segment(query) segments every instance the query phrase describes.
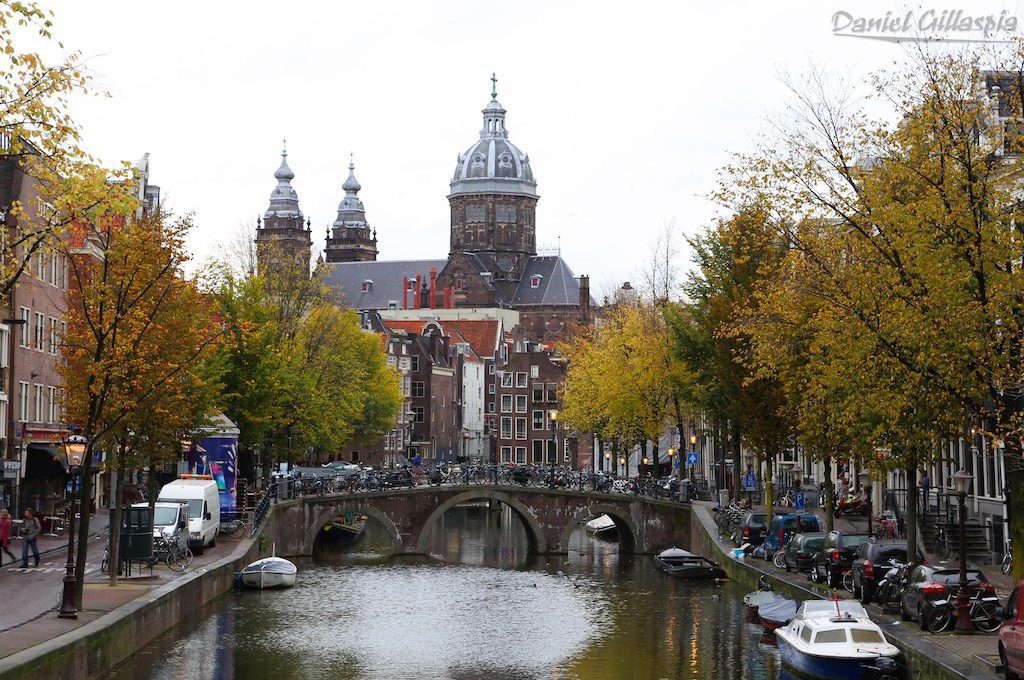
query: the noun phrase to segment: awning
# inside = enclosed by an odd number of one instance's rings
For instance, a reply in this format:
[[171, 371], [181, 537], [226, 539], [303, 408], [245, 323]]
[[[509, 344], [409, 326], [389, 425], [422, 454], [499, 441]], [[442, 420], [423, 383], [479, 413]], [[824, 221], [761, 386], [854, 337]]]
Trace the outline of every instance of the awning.
[[67, 475], [67, 467], [64, 459], [63, 452], [54, 447], [37, 444], [30, 444], [27, 448], [25, 479], [64, 479]]

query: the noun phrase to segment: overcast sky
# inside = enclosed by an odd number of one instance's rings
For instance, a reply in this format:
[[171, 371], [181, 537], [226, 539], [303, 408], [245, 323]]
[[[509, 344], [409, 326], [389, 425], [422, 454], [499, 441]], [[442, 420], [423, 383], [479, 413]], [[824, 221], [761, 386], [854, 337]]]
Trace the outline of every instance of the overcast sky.
[[[190, 243], [198, 260], [218, 253], [217, 244], [265, 212], [284, 135], [302, 211], [312, 219], [315, 249], [323, 249], [325, 229], [335, 218], [351, 150], [370, 224], [377, 229], [380, 260], [447, 256], [450, 215], [446, 197], [457, 157], [477, 139], [494, 71], [512, 142], [529, 154], [541, 197], [537, 215], [538, 246], [557, 245], [576, 274], [590, 274], [599, 294], [638, 277], [642, 263], [665, 224], [673, 222], [680, 237], [708, 223], [716, 208], [705, 199], [729, 154], [751, 149], [765, 130], [765, 119], [780, 107], [787, 93], [777, 77], [782, 70], [804, 71], [812, 64], [853, 79], [905, 57], [899, 44], [832, 35], [837, 10], [868, 17], [909, 8], [897, 2], [545, 2], [228, 1], [163, 3], [65, 0], [54, 4], [57, 36], [82, 55], [112, 97], [75, 103], [88, 149], [108, 163], [151, 153], [151, 180], [162, 187], [165, 205], [195, 213], [198, 227]], [[909, 6], [916, 11], [964, 8], [974, 15], [1007, 13], [1022, 18], [1020, 2], [963, 1]]]

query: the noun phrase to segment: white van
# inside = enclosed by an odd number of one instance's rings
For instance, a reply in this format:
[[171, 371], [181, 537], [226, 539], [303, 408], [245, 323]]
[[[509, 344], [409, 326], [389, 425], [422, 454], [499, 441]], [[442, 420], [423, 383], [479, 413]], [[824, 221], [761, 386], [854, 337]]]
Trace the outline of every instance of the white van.
[[[187, 503], [167, 502], [155, 502], [154, 508], [153, 531], [154, 538], [162, 535], [167, 540], [184, 546], [183, 542], [178, 540], [179, 536], [187, 535], [189, 522], [189, 507]], [[149, 508], [149, 503], [143, 502], [134, 504], [130, 507], [137, 508]]]
[[208, 475], [183, 475], [178, 479], [169, 483], [162, 488], [158, 497], [158, 502], [186, 503], [189, 508], [188, 530], [189, 534], [188, 546], [195, 554], [201, 554], [205, 547], [215, 545], [220, 523], [220, 504], [217, 483]]

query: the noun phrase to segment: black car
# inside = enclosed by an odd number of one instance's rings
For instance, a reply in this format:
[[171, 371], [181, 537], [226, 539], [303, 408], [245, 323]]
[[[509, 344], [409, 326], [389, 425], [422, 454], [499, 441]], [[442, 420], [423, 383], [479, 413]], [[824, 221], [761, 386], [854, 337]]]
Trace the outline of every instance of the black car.
[[825, 532], [809, 532], [794, 535], [787, 545], [785, 551], [785, 568], [788, 573], [793, 569], [800, 571], [810, 571], [813, 566], [815, 556], [820, 550], [826, 536]]
[[[868, 604], [872, 601], [879, 582], [885, 575], [890, 566], [890, 559], [903, 563], [907, 562], [906, 540], [881, 539], [874, 537], [861, 544], [856, 553], [852, 565], [854, 589], [853, 593], [855, 598], [859, 598], [863, 604]], [[924, 560], [919, 551], [915, 562], [919, 563]]]
[[[941, 565], [921, 564], [912, 570], [908, 578], [908, 584], [901, 595], [901, 619], [906, 620], [917, 619], [924, 631], [926, 623], [922, 616], [933, 601], [950, 597], [958, 590], [960, 576], [959, 569]], [[986, 594], [995, 594], [995, 589], [980, 570], [968, 569], [966, 573], [968, 585], [968, 593], [973, 597], [979, 590]]]
[[756, 547], [762, 543], [767, 532], [766, 513], [757, 513], [749, 510], [744, 513], [733, 534], [733, 539], [736, 546], [741, 546], [745, 544], [749, 544]]
[[816, 554], [811, 575], [812, 580], [826, 583], [830, 587], [834, 588], [841, 587], [843, 575], [851, 566], [855, 555], [859, 546], [868, 540], [868, 535], [864, 533], [846, 533], [834, 531], [828, 533], [822, 544], [820, 552]]

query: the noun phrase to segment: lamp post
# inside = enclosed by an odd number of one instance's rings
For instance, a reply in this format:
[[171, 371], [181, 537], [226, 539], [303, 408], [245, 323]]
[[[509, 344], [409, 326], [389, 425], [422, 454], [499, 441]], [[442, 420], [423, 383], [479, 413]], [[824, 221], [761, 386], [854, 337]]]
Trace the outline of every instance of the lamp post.
[[965, 470], [961, 469], [953, 475], [959, 501], [959, 545], [960, 573], [959, 588], [957, 596], [957, 612], [956, 633], [968, 634], [973, 632], [973, 624], [970, 614], [970, 605], [968, 591], [966, 555], [965, 545], [966, 541], [965, 532], [966, 498], [973, 476]]
[[549, 409], [549, 415], [552, 426], [552, 444], [551, 467], [551, 474], [549, 482], [549, 487], [553, 489], [555, 486], [555, 466], [558, 452], [557, 439], [557, 429], [558, 409]]
[[407, 465], [411, 463], [412, 453], [412, 441], [414, 433], [414, 422], [416, 417], [414, 412], [408, 412], [405, 416], [407, 426], [406, 453], [407, 453], [406, 460]]
[[669, 459], [670, 473], [671, 478], [675, 476], [674, 458], [676, 454], [676, 451], [674, 447], [669, 447], [667, 454]]
[[71, 502], [69, 509], [69, 534], [67, 560], [61, 602], [58, 618], [77, 619], [77, 610], [75, 606], [75, 588], [76, 584], [74, 554], [76, 504], [78, 492], [77, 477], [83, 460], [86, 448], [86, 439], [78, 435], [72, 435], [64, 442], [65, 457], [70, 477], [72, 493]]
[[649, 459], [645, 454], [641, 461], [644, 468], [646, 469], [648, 478], [649, 480], [651, 477], [651, 468], [649, 463]]
[[606, 451], [604, 455], [605, 463], [605, 473], [610, 472], [611, 468], [611, 453]]
[[[697, 435], [695, 433], [690, 436], [691, 451], [696, 454]], [[692, 485], [694, 481], [694, 472], [693, 470], [694, 466], [690, 466], [689, 475], [690, 484]]]
[[619, 465], [620, 477], [623, 478], [627, 476], [625, 468], [626, 464], [626, 458], [623, 456], [619, 458]]
[[869, 538], [872, 536], [872, 487], [869, 470], [865, 468], [859, 474], [862, 484], [862, 488], [866, 498], [868, 513], [868, 520], [867, 531]]

